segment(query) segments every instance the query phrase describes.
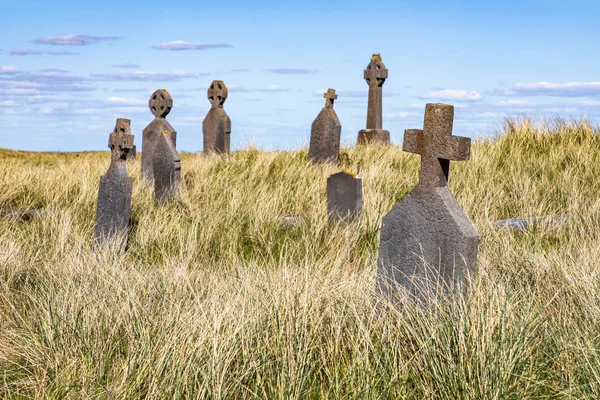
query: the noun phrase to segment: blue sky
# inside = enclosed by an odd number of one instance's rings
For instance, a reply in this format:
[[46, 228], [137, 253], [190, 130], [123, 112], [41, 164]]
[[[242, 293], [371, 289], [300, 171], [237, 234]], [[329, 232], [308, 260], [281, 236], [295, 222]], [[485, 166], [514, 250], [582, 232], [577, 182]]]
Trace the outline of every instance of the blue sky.
[[455, 105], [455, 134], [474, 137], [495, 135], [505, 117], [527, 115], [537, 119], [551, 116], [586, 117], [597, 123], [600, 116], [600, 26], [597, 22], [600, 1], [377, 1], [330, 0], [312, 1], [190, 1], [166, 2], [127, 0], [102, 2], [2, 0], [0, 47], [0, 147], [25, 150], [52, 151], [104, 150], [117, 118], [130, 118], [139, 149], [142, 129], [154, 118], [147, 107], [149, 95], [157, 89], [166, 89], [173, 95], [174, 107], [168, 119], [178, 132], [178, 150], [202, 151], [202, 121], [210, 106], [205, 93], [212, 80], [222, 79], [230, 89], [225, 108], [232, 121], [232, 149], [238, 149], [252, 143], [263, 149], [292, 149], [308, 143], [311, 123], [324, 105], [323, 92], [334, 87], [339, 95], [334, 107], [342, 123], [342, 143], [353, 145], [359, 130], [365, 128], [368, 87], [362, 75], [373, 53], [380, 53], [390, 74], [383, 87], [383, 128], [390, 131], [393, 143], [401, 144], [404, 129], [421, 127], [426, 102], [445, 102]]

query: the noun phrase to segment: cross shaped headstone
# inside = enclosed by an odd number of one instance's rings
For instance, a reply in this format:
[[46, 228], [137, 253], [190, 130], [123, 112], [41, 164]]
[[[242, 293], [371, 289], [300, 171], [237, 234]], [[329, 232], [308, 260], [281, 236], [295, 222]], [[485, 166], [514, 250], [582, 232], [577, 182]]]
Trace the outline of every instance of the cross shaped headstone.
[[479, 236], [447, 186], [450, 160], [468, 160], [470, 153], [470, 138], [452, 136], [454, 107], [446, 104], [426, 104], [423, 130], [405, 130], [403, 150], [421, 155], [420, 180], [416, 187], [384, 216], [382, 223], [378, 261], [378, 290], [385, 295], [391, 295], [401, 286], [414, 298], [421, 300], [432, 295], [462, 288], [465, 279], [475, 273]]
[[131, 133], [130, 126], [130, 120], [128, 119], [118, 118], [114, 131], [110, 134], [108, 146], [111, 150], [111, 161], [122, 160], [126, 160], [128, 153], [134, 146], [133, 141], [134, 137]]
[[448, 181], [450, 161], [463, 161], [469, 159], [470, 153], [471, 139], [466, 137], [452, 136], [452, 132], [454, 112], [454, 107], [446, 104], [427, 104], [425, 113], [424, 130], [415, 129], [405, 130], [403, 151], [421, 155], [421, 163], [419, 185], [429, 187], [437, 187], [446, 186]]
[[177, 133], [166, 119], [166, 117], [170, 112], [173, 106], [173, 99], [167, 90], [163, 89], [159, 89], [151, 94], [148, 104], [150, 109], [155, 118], [143, 131], [142, 140], [142, 159], [141, 168], [143, 178], [151, 181], [154, 180], [153, 164], [154, 156], [154, 150], [158, 142], [162, 132], [166, 130], [170, 132], [169, 138], [173, 141], [173, 146], [176, 146]]
[[214, 80], [209, 87], [207, 91], [207, 97], [211, 103], [212, 107], [222, 107], [228, 95], [228, 89], [222, 80]]
[[390, 139], [389, 132], [382, 129], [382, 88], [383, 84], [388, 77], [388, 71], [382, 61], [380, 54], [377, 53], [372, 55], [371, 61], [364, 71], [364, 78], [369, 85], [368, 102], [366, 129], [360, 131], [357, 140], [357, 144], [375, 143], [385, 145], [390, 144]]
[[149, 101], [149, 106], [152, 112], [156, 117], [160, 118], [164, 118], [168, 115], [170, 111], [173, 106], [173, 102], [172, 98], [168, 92], [164, 89], [159, 89], [154, 92], [151, 97]]
[[324, 93], [324, 97], [326, 100], [325, 107], [328, 108], [333, 108], [334, 101], [338, 98], [338, 97], [334, 89], [329, 88], [325, 94]]

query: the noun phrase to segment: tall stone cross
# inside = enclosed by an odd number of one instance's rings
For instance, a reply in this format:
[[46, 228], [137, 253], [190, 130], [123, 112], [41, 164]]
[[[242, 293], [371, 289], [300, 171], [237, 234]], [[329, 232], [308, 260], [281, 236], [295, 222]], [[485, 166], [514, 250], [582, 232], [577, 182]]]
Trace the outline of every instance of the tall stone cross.
[[468, 160], [470, 155], [470, 138], [452, 136], [454, 107], [446, 104], [426, 104], [423, 130], [406, 130], [403, 147], [405, 151], [421, 155], [421, 164], [419, 182], [413, 190], [407, 195], [383, 218], [377, 270], [377, 288], [380, 293], [387, 296], [397, 293], [398, 288], [403, 290], [412, 297], [418, 299], [465, 287], [464, 280], [475, 273], [479, 236], [447, 186], [450, 160]]
[[335, 90], [330, 88], [323, 96], [326, 100], [325, 105], [312, 124], [308, 156], [310, 161], [316, 163], [321, 163], [330, 162], [335, 163], [339, 160], [339, 155], [341, 132], [341, 124], [333, 107], [334, 102], [337, 98]]
[[169, 92], [164, 89], [158, 89], [151, 96], [148, 103], [150, 110], [155, 117], [153, 121], [144, 129], [142, 139], [142, 177], [150, 181], [154, 180], [153, 166], [154, 152], [156, 146], [164, 131], [168, 131], [174, 146], [176, 146], [176, 141], [177, 133], [166, 119], [166, 117], [170, 112], [173, 106], [173, 100]]
[[223, 105], [228, 96], [228, 89], [223, 81], [219, 80], [214, 80], [209, 87], [207, 91], [207, 97], [211, 104], [211, 108], [207, 114], [203, 122], [203, 148], [204, 154], [208, 155], [213, 153], [222, 154], [229, 154], [230, 148], [231, 121], [227, 114], [224, 110]]
[[131, 133], [130, 120], [121, 118], [116, 121], [116, 126], [110, 135], [108, 145], [111, 150], [111, 163], [107, 172], [100, 180], [94, 236], [96, 243], [102, 243], [119, 236], [121, 240], [121, 249], [124, 249], [127, 239], [130, 216], [131, 200], [133, 184], [133, 178], [129, 177], [126, 168], [126, 161], [129, 151], [134, 148], [134, 137]]
[[359, 132], [357, 144], [362, 144], [373, 143], [383, 145], [389, 144], [390, 140], [389, 131], [382, 130], [382, 88], [383, 84], [388, 77], [388, 71], [382, 61], [380, 54], [373, 54], [371, 61], [364, 72], [364, 78], [367, 82], [369, 86], [369, 91], [366, 129]]

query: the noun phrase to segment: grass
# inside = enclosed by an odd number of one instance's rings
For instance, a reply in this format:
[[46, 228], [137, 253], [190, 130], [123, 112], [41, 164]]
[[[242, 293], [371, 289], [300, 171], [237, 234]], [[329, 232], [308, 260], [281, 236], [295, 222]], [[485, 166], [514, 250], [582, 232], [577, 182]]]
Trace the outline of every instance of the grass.
[[[309, 166], [306, 151], [264, 153], [252, 148], [225, 157], [182, 154], [182, 198], [162, 208], [154, 204], [152, 187], [140, 180], [140, 160], [127, 166], [135, 179], [128, 251], [121, 255], [113, 248], [95, 252], [91, 244], [99, 178], [108, 169], [109, 153], [50, 154], [0, 150], [0, 209], [41, 209], [53, 211], [28, 221], [7, 217], [0, 219], [0, 398], [92, 398], [96, 399], [187, 398], [238, 399], [242, 398], [447, 399], [600, 399], [600, 176], [600, 134], [586, 122], [560, 122], [538, 127], [523, 121], [507, 123], [505, 131], [494, 139], [474, 142], [470, 161], [452, 163], [449, 186], [481, 236], [478, 267], [469, 296], [430, 301], [426, 308], [405, 303], [401, 309], [389, 307], [374, 295], [376, 262], [381, 219], [416, 183], [420, 157], [402, 152], [401, 147], [343, 148], [340, 165]], [[325, 178], [338, 171], [360, 169], [364, 193], [364, 217], [359, 224], [328, 226], [326, 215]], [[524, 234], [498, 230], [491, 225], [494, 219], [568, 213], [568, 222], [558, 229], [538, 228]], [[280, 215], [302, 214], [305, 221], [294, 227], [280, 223]]]

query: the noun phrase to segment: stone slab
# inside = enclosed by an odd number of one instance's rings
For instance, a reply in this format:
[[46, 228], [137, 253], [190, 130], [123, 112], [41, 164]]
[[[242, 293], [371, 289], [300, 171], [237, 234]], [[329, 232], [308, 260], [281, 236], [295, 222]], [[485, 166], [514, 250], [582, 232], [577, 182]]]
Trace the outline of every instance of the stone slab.
[[354, 174], [343, 171], [332, 175], [327, 180], [328, 219], [332, 224], [341, 220], [348, 221], [361, 218], [362, 214], [362, 179], [358, 177]]
[[334, 101], [337, 97], [334, 89], [328, 89], [324, 96], [326, 100], [325, 105], [312, 124], [310, 142], [308, 156], [310, 161], [314, 163], [327, 163], [325, 162], [337, 163], [339, 158], [341, 131], [341, 124], [333, 106]]
[[154, 156], [153, 165], [155, 189], [155, 200], [160, 203], [164, 203], [170, 201], [178, 199], [180, 195], [181, 185], [181, 167], [180, 158], [171, 139], [169, 131], [165, 131], [159, 139], [155, 149]]

